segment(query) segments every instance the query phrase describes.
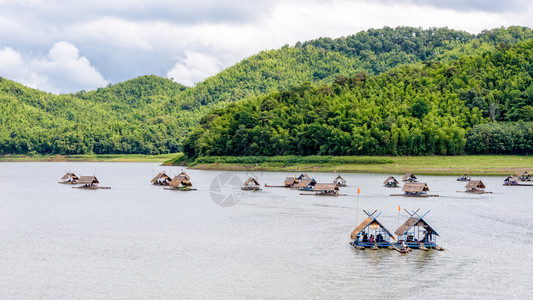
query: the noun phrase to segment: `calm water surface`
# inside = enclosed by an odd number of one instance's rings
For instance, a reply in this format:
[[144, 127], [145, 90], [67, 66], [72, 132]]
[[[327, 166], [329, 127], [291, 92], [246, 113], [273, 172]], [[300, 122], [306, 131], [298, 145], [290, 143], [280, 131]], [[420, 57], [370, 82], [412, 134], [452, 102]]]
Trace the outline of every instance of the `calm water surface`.
[[[233, 207], [222, 207], [213, 202], [209, 189], [212, 182], [222, 172], [188, 170], [197, 192], [177, 192], [150, 185], [151, 178], [165, 168], [151, 163], [32, 163], [0, 163], [0, 299], [171, 299], [194, 298], [401, 298], [531, 298], [533, 283], [533, 187], [502, 187], [503, 177], [479, 177], [494, 194], [472, 195], [456, 192], [464, 189], [464, 183], [456, 182], [454, 177], [419, 176], [439, 198], [414, 198], [390, 197], [389, 193], [400, 191], [381, 187], [387, 175], [371, 174], [342, 174], [350, 186], [340, 190], [352, 196], [332, 198], [328, 197], [300, 196], [298, 192], [279, 188], [265, 188], [261, 191], [243, 193], [226, 185], [219, 193], [223, 195], [234, 193], [239, 202]], [[403, 208], [431, 212], [425, 218], [440, 235], [437, 241], [446, 251], [414, 251], [407, 256], [387, 250], [358, 251], [348, 245], [350, 232], [364, 219], [363, 209], [383, 211], [380, 221], [392, 232], [408, 217]], [[69, 169], [79, 175], [96, 175], [102, 186], [112, 186], [111, 190], [78, 190], [56, 182]], [[255, 173], [260, 183], [281, 184], [285, 177], [295, 173]], [[318, 182], [332, 181], [337, 174], [313, 173]], [[358, 214], [355, 193], [357, 187], [361, 188]], [[246, 178], [246, 172], [233, 172], [243, 182]], [[175, 175], [180, 169], [166, 167], [166, 171]], [[403, 209], [398, 220], [398, 204]]]

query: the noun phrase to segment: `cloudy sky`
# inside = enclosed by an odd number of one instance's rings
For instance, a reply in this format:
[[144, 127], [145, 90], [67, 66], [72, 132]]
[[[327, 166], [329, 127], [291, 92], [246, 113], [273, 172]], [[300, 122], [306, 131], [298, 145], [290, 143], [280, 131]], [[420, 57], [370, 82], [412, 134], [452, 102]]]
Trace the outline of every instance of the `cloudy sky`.
[[496, 27], [516, 25], [533, 27], [533, 2], [522, 0], [355, 0], [348, 1], [336, 0], [255, 0], [195, 0], [0, 0], [0, 76], [20, 82], [28, 86], [55, 93], [64, 93], [93, 89], [148, 74], [171, 78], [177, 82], [190, 86], [262, 50], [274, 49], [285, 45], [326, 36], [334, 38], [356, 33], [362, 30], [387, 26], [446, 27], [475, 33]]

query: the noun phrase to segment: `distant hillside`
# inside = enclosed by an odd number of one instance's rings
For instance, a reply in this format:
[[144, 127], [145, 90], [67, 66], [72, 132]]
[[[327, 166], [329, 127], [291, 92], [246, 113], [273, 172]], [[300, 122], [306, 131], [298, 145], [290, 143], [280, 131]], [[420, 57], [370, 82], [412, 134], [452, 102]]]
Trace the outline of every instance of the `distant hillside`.
[[417, 65], [421, 62], [427, 62], [429, 66], [456, 60], [466, 54], [484, 53], [497, 47], [504, 48], [533, 37], [532, 29], [520, 27], [503, 28], [485, 31], [478, 35], [444, 28], [423, 29], [406, 27], [367, 30], [347, 37], [335, 39], [324, 38], [259, 53], [190, 88], [156, 76], [144, 76], [93, 91], [58, 96], [34, 90], [5, 79], [0, 80], [0, 153], [82, 154], [87, 153], [131, 153], [156, 154], [180, 151], [183, 140], [197, 126], [204, 116], [204, 125], [212, 114], [205, 115], [213, 109], [222, 109], [231, 103], [297, 87], [307, 82], [312, 86], [330, 85], [340, 78], [353, 78], [357, 73], [369, 78], [405, 64]]
[[[431, 61], [398, 67], [376, 76], [369, 76], [363, 73], [347, 77], [338, 76], [332, 84], [322, 85], [305, 84], [287, 90], [232, 104], [225, 109], [213, 111], [203, 119], [200, 127], [193, 131], [184, 144], [184, 152], [188, 157], [213, 156], [336, 155], [454, 155], [463, 153], [467, 150], [472, 153], [527, 153], [533, 151], [533, 39], [513, 46], [501, 45], [474, 55], [464, 55], [455, 60], [445, 62]], [[501, 124], [497, 121], [514, 122]]]

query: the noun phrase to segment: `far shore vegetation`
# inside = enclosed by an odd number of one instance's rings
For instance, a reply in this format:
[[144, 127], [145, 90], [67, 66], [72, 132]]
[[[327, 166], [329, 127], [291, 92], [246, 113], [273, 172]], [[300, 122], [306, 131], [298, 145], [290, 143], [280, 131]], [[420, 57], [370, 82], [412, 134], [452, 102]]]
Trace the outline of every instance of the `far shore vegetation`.
[[0, 155], [0, 162], [18, 162], [35, 161], [52, 162], [71, 161], [94, 162], [163, 162], [175, 158], [177, 154], [173, 153], [173, 154], [150, 155], [136, 154], [105, 154], [65, 155], [41, 155], [37, 154], [33, 155]]
[[188, 168], [206, 170], [251, 170], [301, 172], [339, 172], [400, 174], [411, 172], [418, 174], [439, 175], [461, 175], [465, 173], [472, 175], [513, 175], [525, 170], [533, 170], [533, 159], [525, 155], [476, 155], [454, 156], [331, 156], [278, 156], [268, 157], [260, 156], [238, 157], [201, 157], [187, 163], [183, 154], [171, 160], [164, 163], [168, 165], [179, 165], [188, 164]]

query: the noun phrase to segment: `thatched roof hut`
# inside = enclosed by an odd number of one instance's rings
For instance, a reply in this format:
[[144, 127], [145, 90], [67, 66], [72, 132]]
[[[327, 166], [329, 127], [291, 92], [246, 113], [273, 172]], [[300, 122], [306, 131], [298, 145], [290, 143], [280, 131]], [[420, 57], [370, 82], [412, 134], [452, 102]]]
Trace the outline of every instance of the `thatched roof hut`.
[[520, 180], [525, 181], [531, 181], [532, 179], [531, 175], [526, 171], [524, 171], [519, 177]]
[[504, 181], [504, 185], [517, 185], [519, 184], [517, 179], [512, 175], [508, 176]]
[[73, 173], [69, 172], [67, 172], [62, 178], [61, 176], [61, 180], [70, 181], [74, 180], [75, 181], [79, 180], [79, 177]]
[[333, 182], [338, 186], [340, 186], [344, 187], [348, 184], [346, 184], [346, 180], [339, 175], [339, 176], [336, 177]]
[[98, 179], [94, 176], [81, 176], [78, 182], [80, 184], [87, 186], [91, 186], [99, 183]]
[[170, 177], [163, 171], [156, 175], [151, 181], [151, 183], [156, 184], [168, 184], [170, 180]]
[[482, 182], [481, 180], [471, 180], [470, 183], [469, 181], [465, 187], [467, 191], [481, 191], [485, 189], [486, 187]]
[[412, 182], [410, 183], [405, 183], [402, 189], [403, 192], [410, 194], [420, 194], [425, 193], [429, 191], [428, 185], [425, 183]]
[[313, 188], [316, 184], [316, 183], [315, 179], [302, 179], [298, 181], [299, 182], [292, 187], [299, 188]]
[[311, 177], [307, 174], [301, 174], [300, 176], [296, 178], [298, 181], [304, 179], [311, 179]]
[[253, 177], [249, 177], [244, 183], [243, 185], [246, 186], [260, 186], [259, 182], [254, 178]]
[[389, 176], [383, 183], [385, 185], [393, 185], [397, 186], [399, 183], [393, 176]]
[[431, 234], [439, 235], [423, 218], [429, 211], [421, 217], [415, 214], [411, 215], [411, 217], [404, 222], [395, 232], [395, 234], [399, 237], [404, 236], [402, 235], [407, 235], [409, 231], [415, 227], [418, 227], [419, 229], [423, 229], [426, 233]]
[[391, 232], [382, 224], [378, 221], [376, 216], [369, 215], [366, 219], [353, 230], [350, 236], [351, 240], [356, 240], [357, 236], [364, 230], [368, 228], [368, 229], [372, 229], [374, 230], [380, 228], [385, 232], [392, 238], [395, 240], [395, 239]]
[[402, 177], [402, 181], [417, 181], [417, 177], [413, 174], [412, 173], [408, 173], [406, 174]]
[[292, 177], [287, 177], [284, 182], [284, 185], [287, 187], [291, 187], [295, 185], [298, 181], [297, 182], [296, 178]]
[[192, 183], [190, 181], [190, 176], [189, 176], [184, 172], [183, 172], [178, 175], [175, 176], [169, 184], [170, 187], [176, 187], [174, 188], [183, 187], [191, 187], [192, 185]]
[[315, 191], [330, 192], [335, 192], [335, 193], [339, 191], [339, 187], [334, 183], [316, 183], [315, 187], [314, 188]]

